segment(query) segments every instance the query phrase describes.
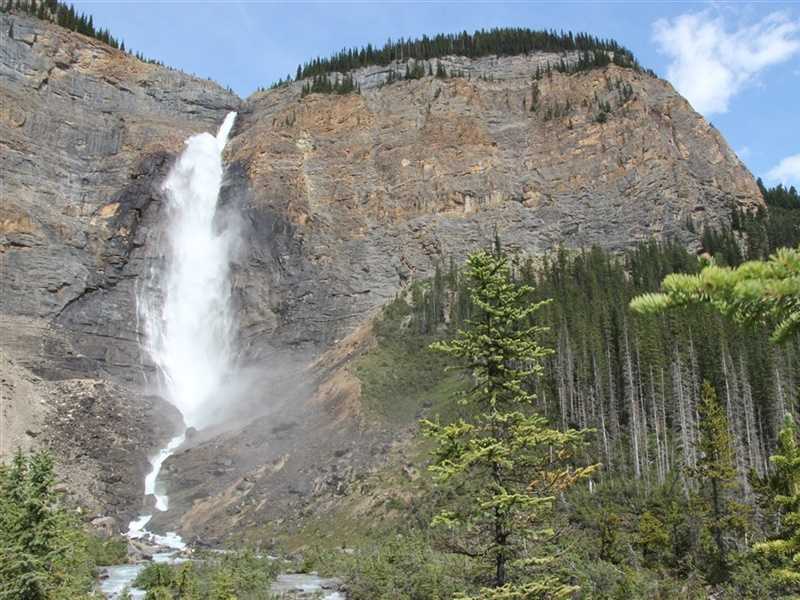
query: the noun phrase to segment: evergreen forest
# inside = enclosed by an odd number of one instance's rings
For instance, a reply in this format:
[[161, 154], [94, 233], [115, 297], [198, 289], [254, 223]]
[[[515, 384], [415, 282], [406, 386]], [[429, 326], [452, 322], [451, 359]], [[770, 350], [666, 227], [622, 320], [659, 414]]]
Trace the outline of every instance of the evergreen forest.
[[318, 57], [298, 67], [295, 79], [298, 80], [334, 72], [346, 72], [371, 65], [386, 66], [394, 62], [423, 61], [454, 55], [475, 58], [492, 55], [507, 56], [539, 52], [558, 53], [579, 52], [581, 69], [586, 69], [613, 63], [624, 67], [640, 69], [638, 63], [631, 52], [613, 40], [600, 39], [585, 33], [538, 31], [525, 28], [494, 28], [471, 33], [441, 34], [413, 39], [390, 40], [380, 48], [369, 45], [359, 48], [344, 49], [328, 58]]
[[[399, 537], [389, 542], [364, 542], [369, 561], [327, 554], [320, 567], [348, 572], [355, 598], [448, 598], [458, 590], [477, 598], [789, 598], [800, 591], [796, 562], [798, 491], [800, 461], [796, 447], [800, 386], [800, 340], [796, 333], [776, 344], [767, 326], [730, 320], [704, 304], [653, 314], [639, 314], [629, 309], [632, 298], [657, 289], [669, 273], [697, 274], [711, 261], [732, 267], [774, 254], [779, 247], [800, 245], [800, 198], [794, 188], [761, 188], [767, 207], [754, 214], [734, 214], [728, 227], [703, 230], [696, 252], [674, 242], [647, 242], [618, 256], [595, 247], [577, 251], [558, 250], [541, 259], [503, 254], [502, 238], [496, 241], [494, 253], [507, 259], [510, 282], [524, 290], [526, 301], [516, 315], [529, 338], [505, 337], [498, 347], [520, 351], [523, 338], [536, 345], [507, 364], [499, 372], [519, 380], [492, 394], [496, 403], [476, 414], [470, 406], [476, 390], [488, 390], [474, 361], [467, 376], [452, 370], [459, 363], [437, 357], [436, 349], [464, 357], [480, 356], [480, 342], [509, 331], [499, 324], [472, 338], [489, 304], [475, 297], [474, 274], [454, 263], [442, 265], [431, 280], [414, 285], [386, 308], [377, 326], [378, 346], [361, 359], [355, 370], [364, 385], [365, 400], [378, 421], [411, 424], [425, 414], [422, 430], [437, 443], [419, 441], [428, 483], [415, 483], [413, 501], [398, 502]], [[539, 477], [524, 476], [531, 486], [515, 491], [512, 479], [487, 498], [470, 485], [488, 471], [475, 468], [505, 448], [533, 448], [542, 435], [549, 442], [551, 462], [532, 466]], [[457, 525], [465, 518], [476, 528], [486, 513], [470, 514], [467, 498], [478, 497], [517, 524], [485, 548], [479, 556], [503, 557], [503, 578], [464, 549]], [[487, 423], [530, 419], [521, 415], [542, 415], [546, 421], [514, 428], [518, 436], [491, 438], [491, 444], [474, 438]], [[513, 398], [530, 400], [531, 409], [501, 410], [501, 399], [511, 389]], [[425, 562], [414, 581], [403, 578], [402, 568]], [[553, 506], [535, 488], [553, 481]], [[519, 474], [527, 462], [510, 459], [503, 468]], [[528, 538], [524, 549], [511, 545], [512, 533]], [[398, 499], [410, 491], [395, 481]], [[386, 595], [390, 587], [402, 587], [403, 593]], [[505, 532], [503, 523], [487, 530]], [[552, 453], [568, 462], [558, 465]], [[490, 477], [482, 490], [493, 489]], [[457, 480], [467, 470], [471, 479]]]

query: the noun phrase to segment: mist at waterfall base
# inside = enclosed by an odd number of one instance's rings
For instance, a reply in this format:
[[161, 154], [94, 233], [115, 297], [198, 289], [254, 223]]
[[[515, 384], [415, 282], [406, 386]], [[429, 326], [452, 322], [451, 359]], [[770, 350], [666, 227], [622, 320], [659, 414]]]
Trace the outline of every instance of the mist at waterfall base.
[[[219, 406], [231, 391], [233, 381], [242, 381], [237, 376], [236, 351], [236, 325], [231, 303], [230, 268], [239, 233], [235, 219], [218, 219], [218, 201], [224, 174], [222, 154], [236, 117], [233, 112], [226, 116], [216, 136], [209, 133], [194, 135], [187, 140], [185, 149], [171, 170], [163, 186], [166, 198], [166, 224], [163, 244], [164, 260], [154, 261], [144, 286], [138, 290], [137, 303], [145, 334], [144, 348], [157, 369], [159, 392], [180, 411], [186, 427], [200, 429], [219, 421]], [[180, 431], [151, 461], [151, 470], [145, 479], [145, 495], [155, 495], [155, 510], [168, 510], [168, 497], [158, 488], [158, 477], [162, 465], [186, 440], [186, 431]], [[145, 529], [153, 515], [144, 514], [129, 524], [128, 536], [135, 539], [145, 537], [161, 545], [181, 550], [186, 546], [177, 534], [155, 535]]]

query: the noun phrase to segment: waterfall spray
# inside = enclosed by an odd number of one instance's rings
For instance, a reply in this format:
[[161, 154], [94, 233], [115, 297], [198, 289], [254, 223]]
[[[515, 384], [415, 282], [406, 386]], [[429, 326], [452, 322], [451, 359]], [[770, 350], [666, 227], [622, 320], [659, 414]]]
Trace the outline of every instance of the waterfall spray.
[[[234, 368], [234, 321], [230, 304], [230, 264], [235, 232], [221, 226], [216, 216], [218, 198], [223, 178], [222, 154], [237, 113], [231, 112], [225, 118], [216, 136], [206, 133], [191, 136], [186, 143], [186, 148], [170, 172], [163, 187], [167, 197], [166, 262], [163, 269], [152, 269], [146, 286], [136, 297], [146, 336], [145, 348], [158, 369], [164, 395], [181, 413], [186, 427], [202, 427], [211, 423], [214, 415], [213, 404], [222, 397], [226, 383]], [[157, 480], [162, 465], [185, 440], [185, 432], [180, 432], [151, 461], [152, 469], [145, 479], [145, 494], [156, 496], [155, 510], [164, 511], [168, 509], [168, 496], [158, 491]], [[148, 536], [158, 543], [178, 549], [185, 547], [182, 541], [174, 532], [158, 537], [145, 529], [152, 515], [142, 515], [129, 524], [128, 536], [132, 538]]]

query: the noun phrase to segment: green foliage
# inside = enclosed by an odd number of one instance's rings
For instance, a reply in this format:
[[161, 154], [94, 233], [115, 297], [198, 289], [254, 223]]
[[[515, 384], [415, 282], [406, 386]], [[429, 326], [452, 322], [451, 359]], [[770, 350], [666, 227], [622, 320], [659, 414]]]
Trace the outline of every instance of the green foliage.
[[426, 537], [418, 533], [406, 533], [395, 536], [382, 543], [376, 543], [361, 549], [354, 554], [341, 556], [332, 563], [331, 570], [345, 579], [348, 595], [353, 600], [449, 600], [458, 592], [463, 590], [469, 575], [470, 563], [464, 558], [437, 552]]
[[431, 348], [454, 358], [458, 366], [471, 378], [472, 387], [460, 397], [470, 414], [451, 423], [423, 420], [423, 430], [438, 444], [430, 470], [440, 485], [453, 486], [459, 495], [448, 509], [436, 516], [433, 523], [448, 529], [445, 542], [449, 551], [474, 558], [492, 573], [493, 598], [535, 597], [536, 590], [547, 589], [554, 598], [573, 590], [548, 575], [529, 576], [553, 560], [551, 556], [530, 553], [527, 546], [553, 537], [548, 522], [555, 498], [576, 482], [589, 476], [598, 466], [576, 467], [571, 464], [575, 451], [583, 445], [584, 432], [569, 430], [562, 432], [548, 427], [546, 419], [530, 410], [535, 397], [525, 383], [542, 372], [541, 359], [550, 353], [535, 341], [542, 328], [531, 324], [531, 318], [546, 302], [530, 302], [532, 287], [514, 284], [506, 256], [479, 251], [469, 257], [466, 268], [472, 303], [477, 313], [452, 341], [432, 343]]
[[[145, 600], [174, 600], [174, 597], [172, 593], [169, 588], [163, 587], [153, 587], [148, 590], [145, 596]], [[227, 598], [219, 600], [229, 600]]]
[[140, 572], [134, 582], [135, 587], [147, 590], [159, 587], [169, 587], [172, 583], [173, 574], [172, 567], [165, 563], [149, 563], [147, 567]]
[[768, 206], [773, 207], [778, 207], [786, 209], [800, 209], [800, 196], [794, 186], [785, 189], [781, 183], [773, 188], [766, 188], [761, 180], [758, 178], [757, 183]]
[[423, 62], [417, 61], [408, 61], [406, 69], [405, 76], [405, 80], [420, 79], [426, 76], [425, 66]]
[[559, 600], [572, 598], [579, 589], [575, 586], [564, 585], [555, 575], [544, 575], [535, 580], [519, 584], [506, 584], [500, 587], [490, 588], [482, 588], [476, 597], [462, 594], [457, 594], [453, 599], [458, 600]]
[[715, 388], [706, 380], [702, 388], [702, 398], [698, 410], [700, 420], [698, 449], [701, 453], [696, 467], [692, 470], [692, 474], [698, 481], [700, 485], [699, 499], [697, 511], [701, 517], [703, 528], [710, 532], [715, 547], [705, 568], [712, 583], [718, 583], [728, 578], [728, 544], [725, 538], [736, 534], [743, 527], [738, 518], [744, 508], [729, 500], [729, 491], [736, 486], [736, 469], [728, 419], [718, 400]]
[[[766, 204], [766, 209], [759, 209], [755, 212], [735, 211], [732, 216], [732, 235], [726, 235], [725, 231], [713, 232], [724, 240], [726, 254], [731, 247], [739, 254], [737, 237], [745, 236], [746, 250], [749, 259], [766, 259], [779, 248], [796, 246], [800, 233], [800, 196], [793, 186], [787, 190], [780, 185], [772, 188], [765, 188], [759, 179], [758, 184]], [[718, 252], [706, 245], [704, 240], [704, 249], [719, 259]], [[730, 261], [724, 264], [739, 264]]]
[[20, 450], [9, 465], [0, 465], [0, 599], [9, 600], [79, 599], [87, 596], [93, 580], [92, 575], [93, 563], [87, 549], [87, 537], [76, 517], [62, 506], [54, 489], [55, 482], [52, 457], [45, 451], [25, 455]]
[[598, 101], [598, 112], [595, 117], [595, 122], [602, 124], [608, 121], [608, 116], [612, 110], [610, 103], [607, 101]]
[[767, 261], [750, 261], [735, 268], [716, 266], [713, 262], [694, 275], [674, 274], [667, 276], [662, 283], [662, 293], [641, 295], [631, 302], [631, 309], [641, 313], [656, 313], [674, 307], [680, 307], [695, 303], [708, 303], [721, 313], [729, 316], [742, 323], [774, 324], [773, 340], [777, 342], [784, 341], [800, 330], [800, 247], [795, 249], [781, 248]]
[[[112, 36], [108, 30], [95, 27], [91, 16], [82, 13], [78, 13], [72, 5], [68, 5], [57, 0], [40, 0], [37, 4], [36, 0], [25, 0], [15, 6], [15, 10], [27, 13], [40, 19], [46, 19], [68, 29], [99, 40], [115, 48], [121, 48], [118, 40]], [[5, 11], [10, 11], [8, 6]]]
[[[534, 315], [543, 326], [536, 339], [558, 351], [541, 357], [542, 375], [527, 382], [525, 390], [536, 393], [535, 407], [567, 430], [570, 426], [598, 429], [583, 457], [600, 456], [611, 467], [598, 474], [591, 487], [575, 486], [559, 497], [553, 525], [560, 533], [556, 548], [547, 538], [537, 541], [528, 556], [559, 555], [546, 569], [580, 588], [581, 596], [597, 598], [708, 598], [777, 598], [781, 588], [768, 575], [778, 560], [746, 551], [745, 540], [761, 539], [777, 525], [775, 503], [749, 507], [759, 477], [747, 478], [748, 471], [764, 476], [765, 451], [775, 440], [774, 413], [782, 404], [795, 408], [800, 377], [800, 339], [791, 339], [779, 347], [770, 344], [766, 332], [736, 325], [702, 304], [661, 315], [633, 315], [626, 310], [632, 297], [656, 288], [669, 272], [700, 272], [701, 261], [679, 244], [652, 242], [616, 257], [597, 248], [573, 253], [557, 252], [538, 261], [509, 260], [509, 274], [515, 282], [535, 286], [529, 297], [530, 304], [553, 298]], [[403, 424], [419, 411], [435, 414], [447, 408], [444, 394], [475, 382], [471, 374], [446, 373], [423, 352], [427, 344], [456, 335], [482, 314], [470, 297], [472, 279], [451, 264], [440, 266], [429, 281], [417, 282], [385, 309], [376, 327], [378, 344], [358, 360], [355, 372], [362, 381], [365, 403], [402, 416]], [[424, 476], [412, 485], [420, 497], [409, 501], [410, 483], [381, 481], [380, 487], [402, 486], [405, 508], [397, 504], [393, 518], [424, 527], [442, 508], [459, 513], [473, 496], [469, 480], [432, 488]], [[735, 267], [750, 256], [750, 248], [728, 228], [702, 239], [721, 262]], [[454, 588], [474, 597], [489, 580], [479, 561], [468, 560]], [[718, 479], [725, 569], [720, 571], [714, 528], [713, 478]], [[436, 536], [435, 556], [453, 558], [451, 542], [464, 545], [464, 532], [459, 528]], [[452, 407], [443, 422], [471, 421], [476, 412], [469, 403]], [[511, 577], [536, 582], [532, 568], [510, 568]], [[706, 378], [720, 395], [713, 403], [702, 389]], [[731, 453], [737, 475], [728, 480]], [[635, 451], [641, 456], [639, 477], [634, 466]], [[765, 227], [764, 244], [772, 245], [770, 229]], [[416, 390], [416, 375], [426, 383]], [[637, 425], [643, 432], [634, 446]], [[761, 219], [772, 218], [772, 206]], [[452, 383], [437, 388], [437, 380]], [[684, 426], [682, 416], [694, 420]]]
[[314, 93], [331, 94], [337, 94], [342, 95], [352, 93], [359, 93], [360, 89], [351, 74], [333, 77], [327, 74], [321, 74], [313, 77], [310, 82], [306, 82], [303, 86], [301, 92], [301, 97]]
[[87, 550], [93, 562], [98, 565], [107, 566], [123, 564], [128, 561], [128, 542], [123, 536], [116, 536], [106, 539], [90, 534], [87, 538]]
[[118, 600], [132, 600], [132, 595], [128, 587], [125, 587], [120, 594], [118, 598]]
[[4, 6], [0, 2], [0, 11], [25, 13], [39, 19], [48, 21], [75, 32], [98, 40], [112, 47], [128, 53], [140, 60], [152, 64], [164, 65], [161, 61], [145, 58], [140, 52], [135, 53], [122, 42], [113, 36], [108, 29], [99, 28], [95, 26], [91, 15], [77, 12], [73, 5], [69, 5], [58, 0], [18, 0], [14, 3], [10, 0]]
[[775, 584], [780, 586], [787, 592], [800, 593], [800, 444], [798, 444], [798, 428], [791, 415], [787, 414], [780, 434], [776, 452], [770, 459], [775, 469], [773, 496], [782, 513], [781, 530], [775, 538], [755, 545], [754, 550], [777, 564], [771, 571], [771, 577]]
[[[423, 412], [443, 404], [443, 400], [460, 388], [462, 384], [457, 375], [445, 372], [446, 361], [444, 357], [425, 352], [424, 348], [436, 339], [435, 332], [428, 326], [434, 319], [431, 315], [441, 313], [443, 305], [432, 300], [432, 295], [427, 293], [430, 286], [417, 282], [411, 286], [407, 293], [400, 296], [386, 306], [375, 327], [375, 332], [379, 342], [377, 347], [356, 360], [352, 369], [362, 384], [362, 401], [370, 415], [397, 424], [409, 424], [415, 422]], [[413, 315], [407, 296], [414, 304], [419, 303], [421, 312], [430, 316], [430, 320]], [[436, 278], [431, 285], [436, 288]]]
[[274, 561], [258, 556], [255, 552], [248, 550], [220, 553], [212, 552], [199, 556], [197, 560], [176, 565], [159, 563], [152, 563], [142, 570], [133, 585], [147, 591], [147, 598], [158, 600], [164, 598], [184, 600], [270, 600], [271, 596], [269, 592], [270, 584], [277, 574], [277, 566]]

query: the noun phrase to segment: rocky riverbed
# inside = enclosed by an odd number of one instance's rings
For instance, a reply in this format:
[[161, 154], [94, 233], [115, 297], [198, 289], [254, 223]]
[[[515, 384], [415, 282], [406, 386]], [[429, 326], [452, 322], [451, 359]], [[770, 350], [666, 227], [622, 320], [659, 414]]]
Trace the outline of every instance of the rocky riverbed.
[[[134, 581], [141, 571], [151, 563], [166, 563], [175, 564], [192, 559], [191, 550], [178, 551], [165, 547], [149, 547], [142, 543], [131, 544], [132, 556], [139, 556], [143, 558], [136, 562], [100, 568], [97, 590], [110, 600], [121, 598], [126, 588], [133, 600], [141, 600], [147, 595], [145, 591], [133, 586]], [[313, 573], [282, 573], [271, 583], [270, 592], [278, 598], [289, 600], [347, 600], [341, 580], [336, 578], [325, 578]]]

